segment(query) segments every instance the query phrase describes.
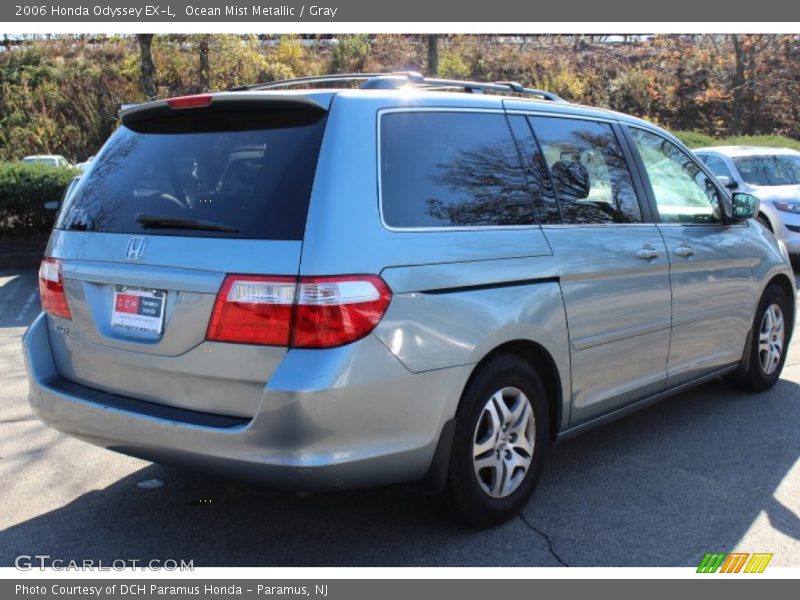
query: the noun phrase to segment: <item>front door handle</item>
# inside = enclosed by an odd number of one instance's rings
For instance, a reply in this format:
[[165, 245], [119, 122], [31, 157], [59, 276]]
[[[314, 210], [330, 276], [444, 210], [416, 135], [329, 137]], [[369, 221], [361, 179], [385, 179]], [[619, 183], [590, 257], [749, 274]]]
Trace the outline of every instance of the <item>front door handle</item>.
[[680, 245], [672, 251], [678, 256], [683, 257], [692, 257], [695, 253], [692, 247], [688, 245]]
[[660, 255], [653, 245], [649, 243], [645, 243], [642, 248], [635, 252], [635, 257], [644, 260], [648, 260], [656, 258]]

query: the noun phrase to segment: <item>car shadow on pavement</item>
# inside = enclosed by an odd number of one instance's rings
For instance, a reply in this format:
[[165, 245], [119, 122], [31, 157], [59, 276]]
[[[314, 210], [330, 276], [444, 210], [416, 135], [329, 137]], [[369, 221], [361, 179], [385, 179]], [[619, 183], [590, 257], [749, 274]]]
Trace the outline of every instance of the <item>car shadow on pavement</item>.
[[[775, 492], [800, 455], [800, 385], [782, 379], [770, 392], [756, 395], [735, 391], [720, 382], [709, 384], [553, 448], [540, 486], [521, 518], [483, 532], [460, 525], [443, 502], [426, 496], [411, 485], [317, 495], [305, 498], [155, 465], [147, 466], [103, 489], [85, 493], [67, 505], [0, 532], [0, 565], [12, 565], [18, 554], [46, 554], [67, 560], [164, 559], [193, 560], [195, 566], [464, 566], [475, 565], [696, 566], [706, 551], [732, 551], [763, 512], [773, 529], [794, 540], [800, 539], [799, 516]], [[136, 484], [156, 478], [164, 487], [144, 490]], [[775, 548], [758, 546], [743, 551], [774, 552]]]
[[783, 534], [796, 540], [800, 540], [800, 518], [790, 509], [775, 498], [771, 498], [767, 503], [764, 509], [772, 527]]
[[[800, 437], [796, 424], [800, 418], [800, 385], [783, 378], [767, 393], [753, 394], [732, 389], [721, 381], [707, 384], [556, 448], [540, 485], [538, 498], [523, 511], [532, 525], [550, 534], [554, 548], [568, 564], [586, 566], [697, 566], [706, 552], [728, 552], [733, 550], [776, 553], [775, 564], [799, 565], [796, 551], [800, 533], [796, 487]], [[787, 548], [752, 545], [777, 542], [794, 548], [793, 554], [782, 553]], [[791, 471], [794, 481], [778, 488]], [[768, 520], [750, 531], [760, 515]]]

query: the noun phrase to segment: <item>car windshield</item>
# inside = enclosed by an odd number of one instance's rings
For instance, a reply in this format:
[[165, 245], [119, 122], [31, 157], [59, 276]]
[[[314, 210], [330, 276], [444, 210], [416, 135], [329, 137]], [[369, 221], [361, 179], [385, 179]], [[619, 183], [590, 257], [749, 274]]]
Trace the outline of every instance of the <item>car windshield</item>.
[[45, 164], [51, 166], [57, 166], [57, 161], [55, 158], [43, 157], [30, 157], [23, 159], [23, 162], [30, 164]]
[[759, 186], [773, 186], [800, 185], [800, 156], [780, 155], [763, 155], [761, 156], [751, 156], [734, 158], [733, 160], [743, 179], [749, 184]]

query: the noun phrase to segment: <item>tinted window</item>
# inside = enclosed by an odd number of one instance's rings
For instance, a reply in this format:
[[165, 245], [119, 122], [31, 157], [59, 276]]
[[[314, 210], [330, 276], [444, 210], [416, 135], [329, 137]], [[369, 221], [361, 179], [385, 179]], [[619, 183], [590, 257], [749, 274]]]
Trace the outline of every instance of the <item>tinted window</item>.
[[29, 164], [41, 164], [51, 166], [59, 166], [58, 160], [54, 158], [34, 157], [23, 158], [23, 162]]
[[631, 133], [647, 172], [661, 219], [665, 222], [712, 223], [719, 221], [719, 209], [720, 201], [719, 192], [714, 182], [705, 173], [694, 159], [676, 145], [661, 136], [636, 128], [631, 128]]
[[548, 117], [532, 117], [534, 131], [540, 145], [555, 193], [560, 205], [563, 223], [579, 224], [602, 223], [628, 223], [641, 221], [641, 212], [630, 173], [621, 148], [610, 124], [586, 120]]
[[400, 112], [384, 114], [381, 120], [381, 184], [383, 217], [387, 225], [395, 227], [426, 227], [524, 225], [534, 223], [531, 200], [521, 162], [504, 116], [499, 114], [464, 112]]
[[555, 198], [549, 176], [548, 168], [543, 155], [533, 135], [526, 117], [519, 115], [511, 115], [508, 120], [520, 154], [527, 179], [533, 204], [535, 218], [538, 223], [549, 224], [556, 224], [561, 223], [561, 215], [558, 204]]
[[[317, 113], [280, 111], [238, 112], [234, 113], [212, 113], [194, 116], [190, 114], [135, 124], [136, 130], [122, 126], [115, 132], [66, 202], [56, 224], [57, 228], [101, 232], [277, 239], [302, 239], [325, 119]], [[187, 229], [156, 225], [144, 215], [217, 224], [226, 231]]]
[[724, 160], [718, 156], [710, 155], [704, 155], [700, 157], [706, 165], [712, 172], [715, 176], [724, 176], [729, 178], [732, 183], [734, 178], [730, 170]]
[[733, 158], [734, 162], [742, 177], [748, 184], [762, 186], [800, 185], [800, 156], [774, 156], [754, 156]]

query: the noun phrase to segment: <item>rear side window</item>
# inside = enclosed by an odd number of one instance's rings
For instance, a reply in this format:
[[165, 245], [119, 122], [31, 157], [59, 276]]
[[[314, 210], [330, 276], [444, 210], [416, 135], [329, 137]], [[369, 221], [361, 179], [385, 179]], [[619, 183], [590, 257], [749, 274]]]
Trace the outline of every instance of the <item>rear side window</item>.
[[723, 159], [713, 155], [702, 155], [701, 158], [715, 176], [724, 176], [729, 178], [731, 182], [735, 181], [733, 175]]
[[505, 118], [502, 114], [466, 112], [397, 112], [384, 114], [380, 122], [380, 164], [382, 211], [385, 224], [397, 228], [526, 225], [534, 223], [533, 208], [525, 172]]
[[532, 117], [531, 121], [550, 175], [550, 179], [561, 209], [562, 223], [569, 224], [617, 223], [636, 223], [642, 220], [640, 208], [630, 173], [623, 152], [611, 126], [607, 123], [557, 117]]
[[101, 232], [292, 240], [302, 239], [325, 121], [324, 114], [310, 111], [266, 111], [262, 110], [183, 115], [141, 122], [129, 127], [122, 126], [114, 133], [62, 209], [56, 224], [59, 229]]
[[510, 115], [508, 119], [529, 183], [536, 221], [541, 224], [558, 224], [562, 223], [560, 210], [554, 195], [546, 161], [532, 133], [527, 117], [520, 115]]

